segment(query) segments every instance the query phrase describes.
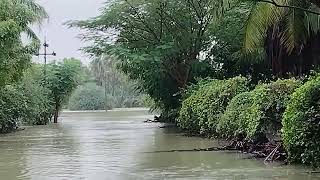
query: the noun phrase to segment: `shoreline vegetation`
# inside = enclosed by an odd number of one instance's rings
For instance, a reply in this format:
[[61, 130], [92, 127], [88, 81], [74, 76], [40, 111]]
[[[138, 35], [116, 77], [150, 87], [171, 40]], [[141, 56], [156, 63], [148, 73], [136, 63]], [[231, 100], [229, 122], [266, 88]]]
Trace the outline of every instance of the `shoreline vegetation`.
[[[319, 167], [317, 159], [320, 153], [317, 149], [318, 145], [317, 133], [320, 120], [317, 111], [314, 110], [317, 106], [320, 87], [320, 77], [318, 73], [308, 78], [298, 80], [294, 79], [280, 79], [276, 81], [267, 83], [262, 83], [250, 89], [248, 88], [248, 80], [242, 77], [238, 77], [225, 80], [207, 80], [199, 82], [199, 85], [194, 85], [190, 90], [185, 92], [186, 95], [182, 103], [182, 107], [177, 112], [176, 119], [170, 120], [188, 136], [198, 136], [204, 138], [211, 138], [226, 141], [227, 145], [219, 147], [214, 147], [206, 149], [194, 149], [194, 151], [235, 151], [250, 154], [252, 158], [262, 159], [266, 162], [279, 161], [285, 164], [304, 164], [315, 168]], [[145, 122], [168, 122], [157, 116], [153, 121], [149, 120]], [[300, 143], [299, 147], [293, 146]]]
[[152, 108], [162, 113], [156, 121], [173, 123], [189, 134], [198, 134], [205, 137], [212, 137], [230, 140], [232, 148], [255, 152], [269, 160], [287, 159], [288, 164], [301, 164], [313, 167], [320, 167], [320, 107], [320, 75], [316, 73], [320, 66], [319, 56], [320, 28], [318, 15], [309, 12], [313, 9], [320, 10], [320, 5], [309, 0], [288, 1], [288, 8], [278, 7], [271, 3], [256, 1], [239, 1], [210, 0], [206, 1], [180, 0], [171, 1], [155, 0], [148, 2], [141, 0], [115, 0], [104, 7], [99, 16], [86, 20], [69, 22], [70, 27], [77, 27], [86, 31], [83, 35], [85, 41], [92, 42], [92, 45], [83, 48], [85, 52], [96, 57], [108, 57], [117, 63], [117, 67], [132, 80], [137, 82], [137, 89], [149, 96], [152, 101]]
[[[249, 156], [245, 159], [253, 159], [262, 160], [265, 164], [269, 163], [278, 162], [282, 165], [289, 165], [286, 156], [286, 152], [281, 142], [278, 142], [273, 144], [269, 142], [265, 143], [255, 143], [248, 141], [241, 141], [231, 140], [213, 137], [200, 135], [201, 134], [192, 134], [186, 131], [180, 129], [182, 134], [183, 135], [189, 137], [195, 137], [212, 139], [212, 141], [218, 141], [220, 145], [212, 147], [207, 148], [185, 149], [181, 150], [177, 149], [162, 151], [155, 151], [158, 152], [197, 152], [201, 151], [210, 152], [214, 151], [242, 153], [242, 154], [246, 154]], [[160, 128], [178, 128], [177, 124], [159, 121], [159, 117], [155, 116], [154, 120], [149, 119], [143, 122], [146, 123], [164, 123], [164, 125], [158, 127]]]

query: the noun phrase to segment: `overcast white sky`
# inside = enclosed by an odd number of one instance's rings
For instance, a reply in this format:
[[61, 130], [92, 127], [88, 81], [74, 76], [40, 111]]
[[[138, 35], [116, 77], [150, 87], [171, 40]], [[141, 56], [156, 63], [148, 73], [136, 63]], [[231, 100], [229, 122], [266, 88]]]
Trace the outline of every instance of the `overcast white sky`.
[[[46, 37], [48, 42], [50, 45], [49, 52], [55, 51], [57, 53], [57, 57], [48, 57], [49, 61], [52, 61], [54, 59], [62, 59], [66, 57], [73, 57], [81, 59], [83, 62], [88, 63], [90, 60], [78, 49], [84, 46], [84, 43], [79, 40], [76, 36], [81, 33], [78, 29], [70, 29], [62, 24], [70, 20], [82, 20], [99, 15], [99, 10], [107, 0], [37, 0], [38, 3], [44, 7], [47, 11], [50, 17], [49, 22], [46, 22], [42, 25], [40, 30], [36, 27], [34, 28], [36, 32], [42, 40]], [[33, 60], [40, 62], [44, 61], [43, 60], [42, 56], [39, 60], [36, 56]]]

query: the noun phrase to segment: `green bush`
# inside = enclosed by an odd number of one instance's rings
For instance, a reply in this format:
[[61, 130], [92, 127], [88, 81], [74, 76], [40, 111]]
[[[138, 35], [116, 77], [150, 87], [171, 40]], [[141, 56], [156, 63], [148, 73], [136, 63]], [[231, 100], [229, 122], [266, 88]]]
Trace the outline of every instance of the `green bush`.
[[22, 122], [22, 123], [30, 125], [44, 125], [48, 124], [53, 114], [54, 107], [52, 102], [49, 97], [50, 91], [39, 83], [31, 80], [32, 81], [25, 81], [16, 85], [17, 87], [17, 91], [18, 91], [23, 94], [24, 98], [22, 99], [25, 106], [23, 107], [21, 116]]
[[13, 131], [18, 128], [19, 124], [43, 125], [48, 123], [51, 116], [50, 103], [47, 96], [48, 91], [36, 83], [24, 82], [11, 86], [6, 86], [1, 88], [0, 91], [0, 133], [8, 133]]
[[[102, 87], [97, 86], [94, 84], [87, 84], [83, 86], [82, 86], [75, 90], [75, 91], [70, 98], [69, 102], [69, 106], [68, 106], [70, 110], [103, 110], [105, 109], [104, 90]], [[110, 97], [107, 100], [109, 99], [111, 101]]]
[[256, 140], [259, 138], [267, 138], [271, 140], [280, 134], [279, 133], [282, 126], [281, 123], [283, 113], [291, 95], [295, 89], [299, 87], [301, 82], [293, 79], [288, 79], [286, 80], [280, 80], [267, 84], [258, 85], [253, 91], [240, 94], [233, 98], [227, 108], [223, 116], [221, 118], [217, 130], [223, 137], [235, 137], [237, 138], [242, 137], [251, 140]]
[[216, 135], [216, 126], [219, 120], [230, 100], [235, 96], [240, 93], [244, 92], [248, 90], [247, 85], [247, 79], [242, 77], [237, 77], [227, 80], [212, 80], [206, 83], [201, 82], [201, 86], [192, 89], [193, 92], [189, 93], [188, 98], [183, 101], [179, 116], [177, 120], [178, 126], [193, 133], [204, 135]]
[[292, 163], [301, 163], [318, 167], [320, 166], [320, 143], [319, 139], [320, 135], [320, 77], [314, 78], [307, 82], [293, 93], [290, 101], [283, 116], [283, 129], [282, 129], [284, 145], [288, 153], [288, 160]]
[[20, 122], [20, 114], [22, 114], [23, 109], [24, 105], [23, 100], [25, 98], [22, 93], [19, 93], [14, 87], [10, 86], [5, 86], [0, 89], [0, 133], [8, 133], [17, 129]]
[[236, 96], [231, 100], [229, 105], [228, 105], [224, 114], [221, 118], [218, 125], [217, 130], [217, 131], [222, 137], [229, 138], [237, 137], [241, 135], [245, 134], [247, 125], [247, 119], [253, 119], [252, 114], [254, 117], [254, 113], [252, 113], [253, 109], [251, 109], [253, 98], [252, 92], [245, 92]]

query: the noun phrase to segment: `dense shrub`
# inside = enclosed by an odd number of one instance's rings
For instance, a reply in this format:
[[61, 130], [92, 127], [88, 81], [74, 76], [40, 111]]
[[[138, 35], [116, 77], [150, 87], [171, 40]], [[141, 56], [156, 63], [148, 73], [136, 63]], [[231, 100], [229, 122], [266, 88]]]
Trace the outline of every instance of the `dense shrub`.
[[83, 86], [82, 86], [75, 90], [75, 91], [70, 98], [69, 102], [69, 106], [68, 106], [70, 110], [103, 110], [105, 109], [104, 90], [102, 87], [97, 86], [94, 84], [88, 84]]
[[228, 105], [224, 114], [221, 118], [218, 125], [217, 130], [217, 131], [220, 135], [221, 136], [226, 138], [237, 137], [240, 135], [244, 134], [246, 131], [247, 123], [247, 119], [253, 119], [252, 115], [255, 115], [249, 110], [253, 110], [251, 108], [253, 100], [253, 93], [251, 92], [245, 92], [236, 96], [231, 100], [229, 105]]
[[0, 89], [0, 133], [6, 133], [10, 132], [14, 130], [18, 127], [18, 123], [20, 122], [20, 116], [22, 113], [24, 105], [23, 103], [23, 99], [25, 98], [22, 93], [19, 93], [14, 87], [10, 86], [5, 86]]
[[179, 126], [180, 127], [193, 133], [205, 135], [214, 135], [216, 132], [216, 126], [219, 120], [230, 100], [235, 96], [240, 93], [244, 92], [248, 90], [247, 85], [247, 80], [242, 77], [237, 77], [227, 80], [212, 80], [207, 83], [202, 83], [200, 87], [193, 89], [188, 98], [183, 101], [182, 106], [179, 117], [177, 121]]
[[47, 124], [51, 116], [50, 103], [47, 96], [48, 91], [36, 83], [24, 82], [13, 86], [6, 86], [1, 88], [0, 91], [0, 133], [8, 133], [17, 129], [20, 124], [24, 124], [39, 125]]
[[293, 93], [290, 101], [284, 114], [283, 119], [283, 139], [286, 149], [288, 153], [288, 158], [290, 162], [295, 163], [301, 163], [318, 167], [320, 166], [320, 140], [319, 142], [320, 133], [320, 77], [311, 80], [307, 82]]
[[262, 138], [272, 140], [278, 135], [281, 128], [282, 115], [289, 100], [290, 96], [294, 91], [300, 85], [299, 81], [292, 79], [280, 80], [267, 84], [258, 85], [253, 91], [240, 94], [233, 98], [220, 120], [217, 130], [223, 137], [241, 137], [256, 141], [258, 138]]
[[43, 125], [48, 124], [53, 114], [54, 108], [53, 103], [50, 99], [49, 95], [51, 91], [44, 87], [39, 83], [35, 81], [29, 80], [30, 81], [25, 81], [16, 85], [17, 87], [17, 91], [23, 94], [24, 98], [23, 99], [23, 104], [25, 105], [22, 110], [23, 113], [20, 115], [22, 120], [22, 123], [30, 125]]

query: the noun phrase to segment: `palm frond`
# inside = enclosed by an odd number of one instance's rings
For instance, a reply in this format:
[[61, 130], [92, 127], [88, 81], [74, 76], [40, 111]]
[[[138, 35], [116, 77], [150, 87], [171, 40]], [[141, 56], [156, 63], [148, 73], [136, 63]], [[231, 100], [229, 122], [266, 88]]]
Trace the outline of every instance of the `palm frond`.
[[[317, 34], [320, 30], [320, 16], [315, 14], [306, 13], [306, 20], [305, 25], [308, 31], [307, 30], [308, 34], [308, 35], [315, 34]], [[320, 12], [320, 8], [316, 6], [315, 7], [314, 5], [310, 7], [310, 10], [316, 12]]]
[[21, 6], [29, 12], [31, 13], [31, 17], [30, 19], [24, 28], [23, 31], [27, 36], [29, 38], [32, 40], [31, 47], [34, 47], [31, 49], [36, 49], [38, 46], [39, 48], [40, 40], [36, 34], [30, 27], [31, 24], [33, 23], [37, 23], [40, 25], [44, 19], [48, 18], [48, 15], [44, 8], [37, 3], [36, 4], [35, 0], [12, 0], [13, 3], [17, 5]]
[[25, 32], [28, 38], [35, 40], [40, 41], [40, 40], [34, 31], [29, 27], [27, 27], [24, 32]]
[[[284, 46], [289, 54], [295, 49], [299, 52], [305, 43], [305, 42], [307, 38], [307, 33], [308, 31], [306, 25], [306, 12], [292, 8], [288, 10], [288, 15], [284, 18], [286, 18], [284, 25], [284, 31], [281, 37], [281, 42]], [[305, 1], [290, 1], [290, 5], [296, 6], [299, 7], [307, 8], [306, 5]]]
[[[244, 46], [244, 50], [246, 53], [250, 53], [254, 52], [258, 48], [262, 47], [265, 39], [267, 35], [267, 31], [269, 27], [275, 24], [279, 23], [279, 22], [284, 15], [286, 11], [284, 8], [278, 8], [271, 4], [262, 2], [255, 3], [249, 15], [249, 17], [246, 24], [245, 31]], [[281, 4], [286, 4], [288, 0], [279, 0]]]
[[33, 13], [35, 18], [35, 22], [39, 23], [40, 25], [43, 20], [48, 18], [49, 17], [45, 9], [33, 0], [14, 0], [14, 2], [22, 5], [26, 6], [28, 10], [29, 10]]

